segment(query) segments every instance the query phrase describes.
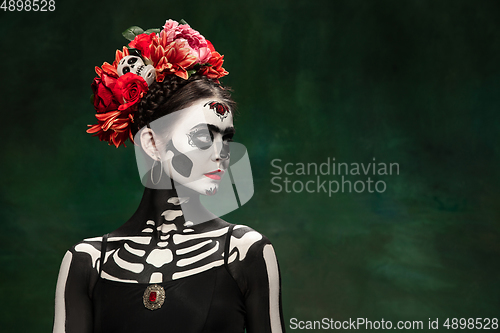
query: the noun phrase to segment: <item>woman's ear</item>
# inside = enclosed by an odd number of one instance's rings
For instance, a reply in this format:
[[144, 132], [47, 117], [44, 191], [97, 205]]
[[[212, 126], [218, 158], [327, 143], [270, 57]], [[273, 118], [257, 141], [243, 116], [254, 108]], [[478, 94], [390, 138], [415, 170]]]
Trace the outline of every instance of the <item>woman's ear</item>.
[[140, 140], [142, 148], [147, 155], [152, 158], [152, 159], [157, 161], [161, 159], [161, 157], [157, 148], [156, 143], [155, 145], [154, 133], [150, 128], [146, 127], [145, 127], [140, 134]]

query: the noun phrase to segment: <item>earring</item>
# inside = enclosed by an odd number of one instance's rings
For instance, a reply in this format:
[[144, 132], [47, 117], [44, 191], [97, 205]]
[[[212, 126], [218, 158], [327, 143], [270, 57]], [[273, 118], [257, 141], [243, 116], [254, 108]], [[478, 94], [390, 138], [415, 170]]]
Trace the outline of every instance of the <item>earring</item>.
[[154, 168], [158, 160], [155, 159], [153, 165], [151, 169], [151, 180], [152, 184], [156, 185], [160, 182], [162, 175], [163, 171], [163, 167], [161, 157], [160, 159], [160, 175], [158, 180], [156, 183], [153, 179]]

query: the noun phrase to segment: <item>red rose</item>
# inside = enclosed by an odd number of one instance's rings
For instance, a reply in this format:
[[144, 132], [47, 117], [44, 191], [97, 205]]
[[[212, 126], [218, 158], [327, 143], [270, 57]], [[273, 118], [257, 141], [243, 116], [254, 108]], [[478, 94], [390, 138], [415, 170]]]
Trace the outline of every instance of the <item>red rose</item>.
[[127, 74], [120, 76], [116, 83], [113, 90], [118, 99], [124, 103], [118, 107], [118, 110], [125, 110], [133, 106], [139, 102], [143, 96], [148, 90], [148, 86], [146, 82], [142, 77], [137, 75], [133, 73], [127, 73]]
[[117, 110], [120, 104], [113, 94], [113, 89], [116, 83], [117, 79], [110, 76], [103, 72], [100, 77], [96, 77], [93, 82], [91, 86], [94, 94], [94, 106], [98, 114], [99, 113], [104, 113], [110, 111]]
[[150, 57], [150, 45], [152, 42], [152, 37], [155, 36], [155, 32], [150, 34], [141, 34], [135, 37], [134, 40], [129, 43], [129, 46], [132, 48], [138, 49], [141, 53], [142, 56], [148, 58]]
[[148, 85], [142, 77], [132, 73], [128, 73], [116, 79], [102, 72], [100, 78], [95, 78], [92, 87], [95, 95], [94, 102], [97, 112], [96, 117], [99, 123], [95, 125], [89, 125], [87, 132], [98, 136], [100, 140], [109, 142], [117, 147], [124, 143], [128, 137], [133, 143], [133, 138], [130, 127], [134, 120], [133, 113], [137, 104], [148, 90]]

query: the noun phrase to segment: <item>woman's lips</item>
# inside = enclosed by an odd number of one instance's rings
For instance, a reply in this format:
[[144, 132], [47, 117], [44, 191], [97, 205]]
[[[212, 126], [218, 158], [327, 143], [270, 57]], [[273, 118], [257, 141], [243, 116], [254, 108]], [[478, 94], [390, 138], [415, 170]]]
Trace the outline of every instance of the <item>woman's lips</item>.
[[224, 173], [224, 171], [220, 169], [217, 170], [209, 173], [203, 174], [207, 177], [216, 180], [220, 180], [222, 177]]

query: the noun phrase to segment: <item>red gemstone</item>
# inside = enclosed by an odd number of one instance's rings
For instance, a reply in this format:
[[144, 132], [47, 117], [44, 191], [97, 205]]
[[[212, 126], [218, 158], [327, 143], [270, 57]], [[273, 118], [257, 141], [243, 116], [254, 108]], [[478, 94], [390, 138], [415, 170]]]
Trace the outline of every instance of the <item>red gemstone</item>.
[[157, 296], [157, 292], [153, 291], [151, 293], [150, 291], [149, 300], [149, 301], [153, 303], [156, 302]]

